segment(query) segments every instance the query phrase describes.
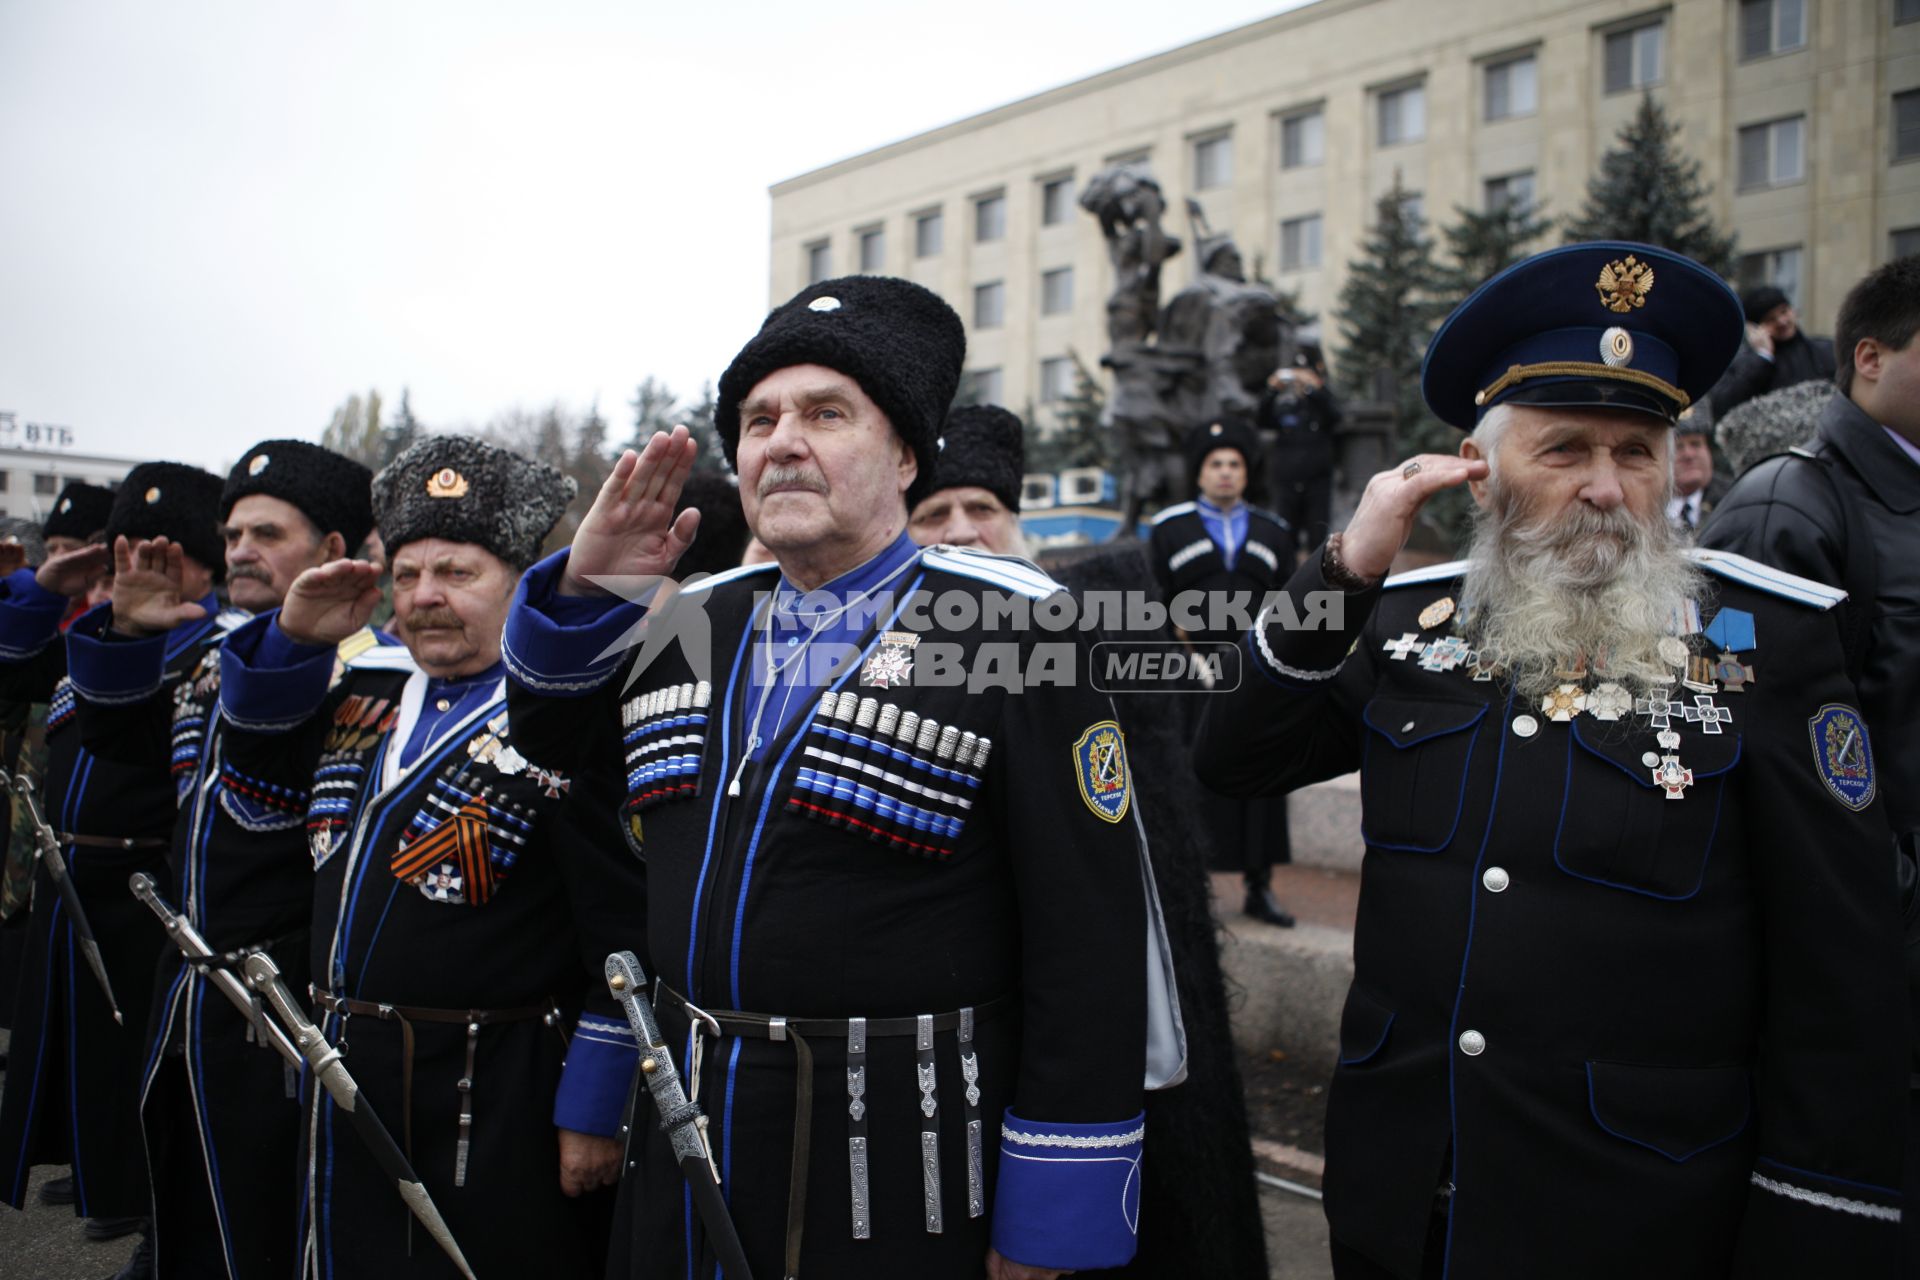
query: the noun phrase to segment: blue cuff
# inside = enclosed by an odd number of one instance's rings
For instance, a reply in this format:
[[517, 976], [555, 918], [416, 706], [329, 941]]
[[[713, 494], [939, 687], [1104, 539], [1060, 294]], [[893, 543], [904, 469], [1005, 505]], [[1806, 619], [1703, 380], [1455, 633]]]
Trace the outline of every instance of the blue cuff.
[[138, 637], [110, 633], [112, 605], [103, 603], [76, 619], [67, 632], [68, 668], [74, 689], [81, 698], [101, 706], [129, 705], [146, 701], [158, 692], [164, 675], [170, 632]]
[[502, 655], [511, 679], [534, 693], [556, 697], [579, 697], [596, 691], [616, 675], [627, 654], [623, 640], [644, 614], [644, 609], [613, 596], [563, 597], [555, 592], [569, 553], [565, 548], [532, 567], [522, 576], [503, 634]]
[[298, 644], [277, 627], [278, 610], [253, 618], [229, 634], [221, 650], [220, 710], [239, 729], [258, 732], [282, 732], [298, 726], [320, 709], [331, 683], [336, 653], [335, 648]]
[[993, 1248], [1011, 1261], [1042, 1269], [1087, 1270], [1122, 1266], [1134, 1257], [1141, 1198], [1141, 1162], [1145, 1137], [1144, 1111], [1129, 1121], [1105, 1124], [1036, 1123], [1022, 1120], [1009, 1109], [1004, 1113], [992, 1235]]
[[59, 635], [59, 624], [71, 604], [67, 598], [45, 590], [38, 584], [33, 568], [22, 568], [0, 580], [4, 593], [0, 595], [0, 661], [23, 661], [43, 652]]
[[639, 1057], [637, 1042], [629, 1026], [583, 1012], [571, 1040], [555, 1102], [553, 1118], [556, 1127], [607, 1137], [616, 1136]]

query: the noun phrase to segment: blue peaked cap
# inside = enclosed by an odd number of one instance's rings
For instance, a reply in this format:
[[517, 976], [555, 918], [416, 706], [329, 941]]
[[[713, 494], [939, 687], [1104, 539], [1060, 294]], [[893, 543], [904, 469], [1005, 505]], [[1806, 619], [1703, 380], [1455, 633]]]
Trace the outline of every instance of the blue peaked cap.
[[1653, 246], [1623, 241], [1600, 241], [1561, 246], [1515, 263], [1483, 284], [1446, 319], [1429, 345], [1422, 369], [1422, 393], [1433, 413], [1455, 427], [1471, 431], [1488, 408], [1501, 403], [1624, 409], [1649, 414], [1671, 423], [1714, 385], [1733, 359], [1744, 336], [1744, 314], [1732, 289], [1718, 275], [1689, 258]]

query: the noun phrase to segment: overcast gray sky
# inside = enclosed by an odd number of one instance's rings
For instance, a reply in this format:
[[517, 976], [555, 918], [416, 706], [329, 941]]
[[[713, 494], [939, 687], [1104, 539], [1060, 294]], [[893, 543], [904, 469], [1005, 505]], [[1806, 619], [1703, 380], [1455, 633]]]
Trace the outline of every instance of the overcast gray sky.
[[697, 6], [651, 2], [243, 4], [4, 0], [0, 15], [0, 411], [73, 428], [75, 450], [224, 466], [254, 440], [284, 434], [314, 439], [347, 394], [376, 387], [392, 407], [404, 385], [428, 426], [478, 425], [505, 408], [598, 402], [617, 433], [629, 425], [632, 387], [650, 373], [690, 396], [752, 332], [766, 308], [770, 183], [1019, 97], [1296, 6], [1301, 0], [991, 0], [923, 7], [871, 0], [745, 1]]

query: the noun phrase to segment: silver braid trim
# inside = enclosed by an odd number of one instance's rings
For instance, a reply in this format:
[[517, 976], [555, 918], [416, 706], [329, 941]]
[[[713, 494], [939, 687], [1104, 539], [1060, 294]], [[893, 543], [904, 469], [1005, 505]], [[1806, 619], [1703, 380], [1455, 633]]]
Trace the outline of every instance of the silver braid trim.
[[1043, 1133], [1033, 1134], [1019, 1132], [1004, 1124], [1002, 1130], [1003, 1141], [1020, 1145], [1050, 1148], [1095, 1149], [1116, 1148], [1136, 1145], [1144, 1139], [1145, 1125], [1117, 1135], [1085, 1136]]
[[1343, 668], [1346, 660], [1345, 655], [1333, 668], [1323, 671], [1308, 671], [1295, 668], [1280, 661], [1271, 650], [1266, 637], [1266, 620], [1272, 606], [1261, 609], [1254, 622], [1254, 640], [1260, 655], [1271, 669], [1281, 676], [1298, 681], [1320, 681], [1332, 678]]
[[1811, 1190], [1768, 1178], [1754, 1171], [1751, 1175], [1752, 1184], [1762, 1189], [1784, 1197], [1817, 1207], [1860, 1216], [1876, 1220], [1896, 1223], [1901, 1221], [1901, 1211], [1896, 1208], [1875, 1205], [1860, 1201]]

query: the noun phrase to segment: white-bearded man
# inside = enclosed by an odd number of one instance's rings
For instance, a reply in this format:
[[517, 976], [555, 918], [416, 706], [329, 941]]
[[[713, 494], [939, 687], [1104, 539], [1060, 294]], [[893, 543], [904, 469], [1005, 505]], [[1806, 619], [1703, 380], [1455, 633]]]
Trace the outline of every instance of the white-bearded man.
[[[1722, 553], [1688, 552], [1667, 523], [1673, 421], [1725, 368], [1740, 340], [1740, 307], [1721, 281], [1690, 260], [1644, 245], [1598, 242], [1545, 252], [1493, 278], [1454, 313], [1428, 349], [1422, 391], [1438, 416], [1469, 433], [1457, 457], [1427, 454], [1372, 478], [1352, 519], [1288, 584], [1296, 607], [1312, 592], [1337, 592], [1327, 628], [1287, 628], [1271, 608], [1247, 636], [1254, 675], [1210, 706], [1198, 753], [1202, 775], [1223, 789], [1268, 795], [1360, 769], [1366, 846], [1354, 964], [1328, 1112], [1326, 1202], [1338, 1277], [1894, 1276], [1897, 1266], [1906, 1033], [1892, 851], [1867, 733], [1844, 677], [1835, 590]], [[1480, 511], [1469, 560], [1383, 579], [1427, 500], [1466, 483]]]

